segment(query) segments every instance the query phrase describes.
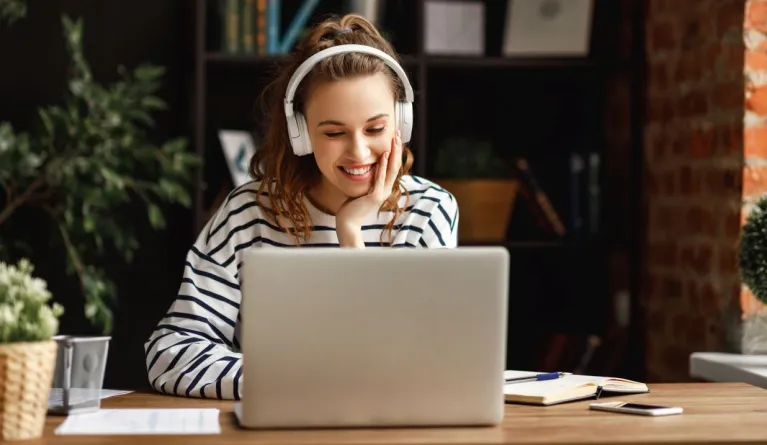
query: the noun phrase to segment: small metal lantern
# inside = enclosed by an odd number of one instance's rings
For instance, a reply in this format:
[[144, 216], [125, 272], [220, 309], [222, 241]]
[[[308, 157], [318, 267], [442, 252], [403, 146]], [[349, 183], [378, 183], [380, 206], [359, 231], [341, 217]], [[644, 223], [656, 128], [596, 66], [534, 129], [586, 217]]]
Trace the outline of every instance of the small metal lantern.
[[101, 393], [106, 365], [110, 336], [86, 337], [65, 336], [54, 336], [58, 346], [55, 371], [48, 403], [48, 413], [53, 414], [78, 414], [97, 411], [101, 405]]

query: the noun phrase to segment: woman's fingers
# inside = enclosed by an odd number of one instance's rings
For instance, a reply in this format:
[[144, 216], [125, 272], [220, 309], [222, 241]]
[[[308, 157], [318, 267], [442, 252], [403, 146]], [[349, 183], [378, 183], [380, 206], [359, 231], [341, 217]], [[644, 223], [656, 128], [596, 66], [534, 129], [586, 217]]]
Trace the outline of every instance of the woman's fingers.
[[391, 155], [391, 161], [387, 172], [386, 187], [387, 192], [390, 194], [393, 187], [402, 164], [402, 145], [399, 130], [396, 130], [395, 136], [392, 140]]
[[390, 152], [385, 152], [381, 157], [376, 173], [376, 179], [374, 188], [374, 192], [378, 192], [375, 195], [378, 196], [385, 193], [385, 189], [387, 173], [389, 162], [389, 158]]

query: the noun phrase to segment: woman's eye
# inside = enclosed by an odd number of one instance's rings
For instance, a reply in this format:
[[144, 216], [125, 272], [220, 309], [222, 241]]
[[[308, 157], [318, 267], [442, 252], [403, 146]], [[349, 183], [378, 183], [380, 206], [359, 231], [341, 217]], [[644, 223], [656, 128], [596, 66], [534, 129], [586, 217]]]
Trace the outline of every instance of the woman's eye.
[[383, 132], [385, 129], [385, 127], [374, 127], [376, 128], [371, 128], [367, 131], [374, 134], [377, 134]]
[[328, 137], [337, 137], [343, 135], [343, 132], [327, 132], [324, 134]]

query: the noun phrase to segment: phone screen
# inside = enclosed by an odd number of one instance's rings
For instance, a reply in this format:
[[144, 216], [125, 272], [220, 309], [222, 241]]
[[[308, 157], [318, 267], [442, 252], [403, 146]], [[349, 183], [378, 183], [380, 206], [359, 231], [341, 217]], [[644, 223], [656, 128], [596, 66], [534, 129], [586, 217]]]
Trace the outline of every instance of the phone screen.
[[631, 403], [627, 403], [621, 406], [623, 408], [633, 409], [646, 410], [660, 409], [667, 408], [663, 406], [651, 405], [650, 405]]

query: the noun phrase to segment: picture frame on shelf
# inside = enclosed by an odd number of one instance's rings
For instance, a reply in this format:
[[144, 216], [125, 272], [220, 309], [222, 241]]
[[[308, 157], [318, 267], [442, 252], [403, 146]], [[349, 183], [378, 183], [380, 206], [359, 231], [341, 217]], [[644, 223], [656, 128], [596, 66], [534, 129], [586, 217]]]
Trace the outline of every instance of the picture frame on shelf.
[[424, 6], [424, 52], [431, 55], [480, 56], [485, 55], [485, 3], [477, 1], [460, 1], [426, 0]]
[[509, 57], [585, 57], [589, 55], [594, 11], [594, 0], [508, 0], [502, 49], [502, 55]]
[[249, 171], [249, 163], [256, 151], [256, 147], [252, 134], [246, 131], [240, 130], [222, 129], [218, 131], [218, 135], [221, 146], [232, 180], [233, 186], [236, 188], [252, 180]]

